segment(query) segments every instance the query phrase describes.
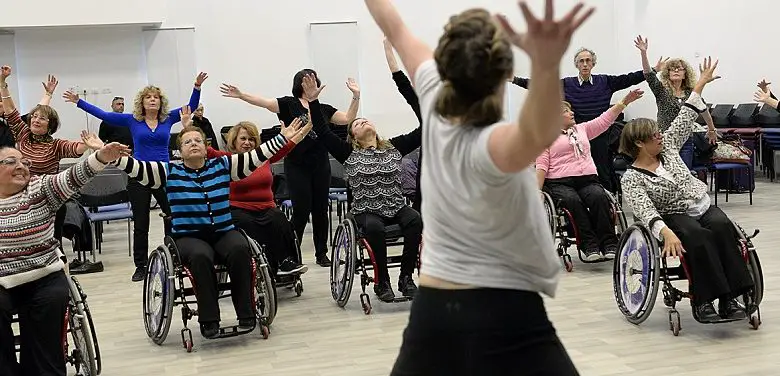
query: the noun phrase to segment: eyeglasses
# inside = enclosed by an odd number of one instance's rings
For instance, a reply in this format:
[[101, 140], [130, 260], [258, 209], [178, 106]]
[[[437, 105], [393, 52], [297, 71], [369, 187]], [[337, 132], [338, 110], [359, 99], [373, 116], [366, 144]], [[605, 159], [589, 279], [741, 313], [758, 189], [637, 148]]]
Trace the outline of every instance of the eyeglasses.
[[663, 139], [663, 135], [662, 133], [657, 131], [651, 135], [650, 139], [655, 140], [659, 140]]
[[31, 118], [33, 120], [38, 120], [44, 122], [49, 122], [49, 118], [46, 116], [40, 115], [36, 113], [37, 114], [32, 115]]
[[9, 157], [4, 159], [0, 160], [0, 165], [5, 166], [12, 166], [14, 167], [19, 163], [28, 168], [30, 168], [31, 164], [32, 164], [30, 160], [25, 158], [18, 159], [15, 157]]
[[684, 67], [670, 67], [669, 70], [671, 72], [685, 72], [686, 70], [686, 68]]

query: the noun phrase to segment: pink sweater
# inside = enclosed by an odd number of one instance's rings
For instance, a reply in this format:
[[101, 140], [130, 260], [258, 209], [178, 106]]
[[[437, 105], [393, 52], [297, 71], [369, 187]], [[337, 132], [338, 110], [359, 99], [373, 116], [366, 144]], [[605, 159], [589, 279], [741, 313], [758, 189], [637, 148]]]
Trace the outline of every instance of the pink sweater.
[[536, 158], [536, 169], [546, 171], [545, 179], [551, 179], [598, 174], [590, 152], [590, 140], [598, 136], [607, 130], [617, 117], [612, 111], [608, 110], [595, 119], [581, 124], [576, 124], [574, 128], [582, 148], [582, 153], [579, 157], [575, 153], [574, 147], [570, 144], [568, 136], [564, 134], [560, 135], [553, 144]]

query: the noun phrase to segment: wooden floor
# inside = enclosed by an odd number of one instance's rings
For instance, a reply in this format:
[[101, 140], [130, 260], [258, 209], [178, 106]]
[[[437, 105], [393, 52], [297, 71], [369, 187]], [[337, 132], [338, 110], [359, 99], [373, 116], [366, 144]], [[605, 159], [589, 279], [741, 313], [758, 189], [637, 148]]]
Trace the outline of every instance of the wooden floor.
[[[105, 272], [79, 276], [93, 313], [103, 360], [103, 375], [241, 375], [310, 376], [388, 375], [396, 357], [408, 316], [409, 303], [380, 304], [371, 292], [374, 311], [369, 317], [362, 313], [356, 288], [346, 309], [337, 307], [330, 296], [327, 268], [320, 268], [313, 263], [311, 238], [307, 233], [303, 246], [305, 259], [311, 268], [304, 277], [305, 291], [300, 298], [288, 290], [280, 290], [280, 308], [269, 339], [263, 340], [258, 332], [246, 336], [208, 341], [200, 336], [196, 323], [191, 322], [196, 350], [188, 354], [182, 348], [179, 333], [182, 326], [177, 310], [168, 339], [162, 347], [148, 341], [143, 325], [141, 309], [142, 283], [132, 283], [133, 262], [127, 255], [126, 224], [113, 223], [108, 226], [102, 256]], [[611, 264], [585, 265], [576, 260], [574, 272], [562, 276], [557, 299], [546, 299], [549, 315], [571, 356], [582, 375], [652, 375], [667, 374], [688, 375], [777, 375], [780, 362], [780, 301], [776, 287], [780, 278], [780, 261], [774, 253], [780, 245], [780, 234], [777, 230], [780, 217], [780, 183], [759, 182], [752, 207], [748, 205], [748, 195], [732, 195], [728, 204], [721, 195], [720, 206], [746, 229], [760, 228], [762, 232], [755, 242], [763, 264], [766, 291], [761, 309], [764, 323], [758, 331], [751, 330], [746, 322], [717, 325], [701, 325], [692, 320], [688, 303], [681, 304], [682, 331], [679, 337], [672, 337], [660, 294], [652, 316], [639, 327], [628, 323], [616, 308], [613, 294]], [[160, 243], [162, 223], [153, 222], [149, 244]], [[235, 320], [230, 302], [222, 302], [223, 322]]]

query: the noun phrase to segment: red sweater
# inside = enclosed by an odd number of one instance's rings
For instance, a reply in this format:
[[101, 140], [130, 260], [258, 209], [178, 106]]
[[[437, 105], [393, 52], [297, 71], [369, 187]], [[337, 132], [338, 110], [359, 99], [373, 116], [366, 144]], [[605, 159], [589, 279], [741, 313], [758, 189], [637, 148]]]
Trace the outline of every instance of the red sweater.
[[[293, 141], [288, 141], [288, 143], [266, 163], [254, 170], [252, 174], [242, 180], [230, 182], [230, 205], [241, 209], [257, 211], [275, 207], [274, 197], [272, 189], [273, 181], [272, 171], [270, 165], [284, 158], [295, 145]], [[221, 151], [208, 147], [207, 152], [208, 159], [223, 156], [231, 156], [230, 152]]]

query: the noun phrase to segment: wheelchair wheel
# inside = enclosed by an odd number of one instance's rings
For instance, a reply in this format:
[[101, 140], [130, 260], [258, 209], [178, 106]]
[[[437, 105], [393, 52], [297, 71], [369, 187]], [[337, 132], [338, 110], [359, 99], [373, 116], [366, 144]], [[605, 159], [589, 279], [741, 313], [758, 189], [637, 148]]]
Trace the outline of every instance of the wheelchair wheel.
[[175, 270], [172, 261], [172, 255], [166, 245], [161, 245], [150, 254], [143, 292], [143, 305], [144, 323], [148, 337], [157, 345], [163, 345], [170, 328], [174, 303], [174, 274]]
[[657, 243], [649, 231], [642, 225], [636, 224], [629, 227], [621, 236], [619, 251], [614, 264], [613, 275], [613, 287], [617, 305], [628, 321], [637, 325], [645, 321], [650, 314], [655, 303], [657, 294], [660, 286], [659, 282], [660, 278], [659, 267], [660, 255]]
[[557, 230], [557, 215], [552, 197], [546, 192], [542, 192], [544, 200], [544, 207], [546, 215], [553, 239], [555, 239], [556, 234]]
[[258, 319], [258, 323], [265, 339], [268, 337], [269, 327], [273, 322], [277, 313], [277, 295], [275, 281], [271, 274], [268, 260], [258, 244], [244, 233], [244, 235], [249, 242], [255, 262], [255, 294], [256, 314]]
[[69, 312], [68, 319], [69, 331], [74, 344], [73, 358], [77, 371], [81, 371], [84, 375], [93, 376], [99, 375], [100, 371], [98, 367], [98, 358], [96, 348], [96, 337], [91, 321], [88, 317], [88, 312], [85, 302], [82, 298], [83, 294], [77, 284], [75, 277], [71, 277], [69, 281], [70, 297], [68, 307]]
[[[752, 304], [754, 308], [758, 307], [762, 301], [764, 290], [764, 284], [763, 273], [758, 255], [752, 243], [752, 236], [749, 237], [745, 231], [738, 225], [734, 223], [734, 225], [737, 229], [738, 234], [741, 247], [744, 247], [743, 251], [746, 252], [746, 261], [748, 269], [754, 283], [754, 287], [748, 297], [751, 301], [745, 301], [746, 307]], [[753, 236], [757, 235], [757, 231]]]
[[346, 218], [336, 229], [333, 242], [331, 256], [332, 263], [330, 273], [330, 280], [332, 297], [340, 307], [344, 307], [347, 303], [349, 299], [354, 281], [355, 271], [355, 263], [357, 256], [356, 231], [353, 222]]

